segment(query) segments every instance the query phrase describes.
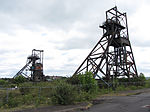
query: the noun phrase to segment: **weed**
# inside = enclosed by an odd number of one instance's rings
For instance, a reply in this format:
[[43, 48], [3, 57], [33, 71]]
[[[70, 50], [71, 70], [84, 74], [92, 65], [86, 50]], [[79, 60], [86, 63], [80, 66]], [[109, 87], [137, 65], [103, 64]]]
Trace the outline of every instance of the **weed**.
[[52, 98], [52, 102], [55, 104], [60, 104], [65, 105], [74, 103], [76, 99], [77, 94], [76, 89], [74, 86], [63, 81], [59, 81], [61, 82], [58, 82], [57, 86], [54, 88], [53, 89]]

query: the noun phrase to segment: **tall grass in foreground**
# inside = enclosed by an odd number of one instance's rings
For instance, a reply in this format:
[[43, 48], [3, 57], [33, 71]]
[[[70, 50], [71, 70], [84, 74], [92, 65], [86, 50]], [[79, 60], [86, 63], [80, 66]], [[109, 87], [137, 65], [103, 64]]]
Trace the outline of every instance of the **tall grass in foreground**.
[[[96, 97], [100, 95], [106, 94], [119, 92], [122, 91], [139, 89], [144, 88], [150, 88], [150, 80], [145, 80], [141, 75], [141, 79], [131, 79], [135, 81], [134, 82], [130, 82], [129, 83], [127, 79], [122, 79], [114, 81], [114, 83], [110, 84], [113, 86], [109, 87], [103, 84], [98, 83], [94, 78], [93, 80], [93, 74], [89, 72], [85, 72], [87, 73], [76, 75], [70, 78], [64, 79], [55, 80], [50, 82], [40, 82], [36, 83], [30, 82], [23, 82], [24, 80], [20, 79], [22, 80], [17, 79], [17, 83], [15, 80], [14, 82], [16, 83], [12, 83], [5, 81], [0, 81], [1, 84], [5, 85], [6, 88], [0, 90], [0, 108], [13, 108], [25, 106], [30, 106], [28, 105], [35, 107], [42, 105], [55, 105], [57, 104], [62, 105], [75, 104], [79, 102], [83, 102], [91, 100]], [[19, 88], [15, 89], [6, 89], [11, 87], [10, 85], [16, 86]]]

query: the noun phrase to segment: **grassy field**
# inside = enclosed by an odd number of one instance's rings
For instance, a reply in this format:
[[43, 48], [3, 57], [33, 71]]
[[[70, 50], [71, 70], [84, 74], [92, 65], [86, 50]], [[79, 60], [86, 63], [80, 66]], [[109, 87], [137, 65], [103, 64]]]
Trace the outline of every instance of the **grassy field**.
[[106, 94], [113, 94], [117, 93], [121, 91], [126, 91], [139, 89], [146, 88], [150, 88], [150, 80], [148, 80], [142, 79], [130, 82], [121, 80], [122, 82], [118, 81], [118, 80], [111, 84], [110, 88], [104, 84], [100, 82], [98, 82], [91, 77], [92, 74], [86, 74], [86, 76], [81, 76], [72, 78], [55, 80], [50, 82], [31, 82], [27, 81], [19, 82], [10, 82], [0, 81], [1, 85], [3, 85], [4, 86], [0, 88], [0, 111], [5, 111], [9, 112], [10, 111], [23, 109], [28, 108], [35, 108], [41, 106], [54, 105], [58, 104], [61, 105], [76, 104], [80, 102], [86, 102], [91, 100], [97, 97], [98, 96]]

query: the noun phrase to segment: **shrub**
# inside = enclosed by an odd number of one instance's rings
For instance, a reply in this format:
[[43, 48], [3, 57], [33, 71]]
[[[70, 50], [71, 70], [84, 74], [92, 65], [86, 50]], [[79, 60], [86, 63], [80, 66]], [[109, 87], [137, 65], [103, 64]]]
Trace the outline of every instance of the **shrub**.
[[97, 92], [98, 88], [98, 86], [97, 81], [92, 77], [95, 75], [90, 72], [85, 72], [87, 73], [75, 75], [72, 77], [71, 77], [69, 82], [71, 82], [73, 84], [79, 85], [83, 91], [89, 92], [94, 93], [92, 92]]
[[30, 94], [22, 96], [22, 103], [25, 104], [29, 105], [30, 104], [34, 104], [34, 96], [33, 98], [32, 94]]
[[1, 84], [3, 86], [8, 84], [8, 81], [2, 80], [1, 78], [0, 82], [0, 86]]
[[52, 91], [53, 91], [52, 96], [52, 102], [55, 104], [60, 104], [65, 105], [74, 103], [76, 99], [77, 91], [76, 93], [76, 88], [70, 84], [69, 84], [64, 81], [59, 81], [56, 86]]
[[128, 86], [127, 89], [130, 90], [135, 90], [139, 88], [133, 85], [130, 86]]
[[17, 76], [14, 80], [14, 83], [19, 84], [20, 83], [24, 83], [26, 80], [26, 78], [21, 75]]
[[81, 102], [84, 101], [88, 101], [92, 99], [94, 96], [95, 98], [95, 95], [88, 92], [82, 91], [80, 91], [77, 97], [77, 101]]
[[124, 91], [126, 89], [124, 85], [119, 85], [118, 87], [117, 85], [116, 91]]
[[150, 88], [150, 81], [148, 80], [145, 85], [146, 88]]
[[28, 83], [30, 82], [26, 83], [23, 83], [19, 85], [19, 90], [22, 95], [30, 94], [33, 89], [32, 87], [32, 83]]
[[20, 101], [18, 99], [14, 98], [9, 98], [9, 99], [7, 103], [8, 107], [13, 108], [13, 107], [17, 107], [19, 105]]
[[146, 81], [146, 79], [143, 73], [140, 73], [139, 78], [140, 81]]
[[6, 95], [3, 99], [3, 102], [1, 106], [4, 106], [6, 108], [10, 108], [17, 107], [20, 103], [21, 105], [21, 101], [20, 98], [15, 96], [11, 93], [9, 93], [9, 95], [7, 96], [9, 96], [7, 100], [6, 96], [7, 97]]
[[30, 90], [31, 89], [26, 87], [23, 87], [19, 88], [19, 90], [22, 95], [29, 94]]

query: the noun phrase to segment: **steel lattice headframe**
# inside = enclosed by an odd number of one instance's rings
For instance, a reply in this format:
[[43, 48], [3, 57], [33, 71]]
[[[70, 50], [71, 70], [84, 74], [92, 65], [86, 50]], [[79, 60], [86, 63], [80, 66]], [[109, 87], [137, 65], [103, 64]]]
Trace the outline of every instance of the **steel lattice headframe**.
[[25, 66], [14, 76], [14, 78], [20, 75], [24, 76], [24, 77], [28, 78], [33, 81], [42, 81], [44, 80], [43, 67], [43, 52], [44, 52], [43, 50], [39, 50], [33, 49], [32, 51], [32, 55], [31, 55], [27, 58], [27, 62]]
[[116, 78], [122, 76], [127, 76], [128, 78], [132, 77], [136, 77], [138, 76], [136, 67], [132, 50], [130, 41], [129, 40], [128, 27], [127, 22], [127, 18], [126, 13], [122, 13], [117, 10], [117, 7], [115, 7], [107, 11], [106, 12], [106, 21], [99, 27], [103, 29], [103, 35], [102, 37], [87, 57], [79, 67], [74, 74], [75, 75], [89, 71], [93, 73], [94, 75], [99, 77], [103, 76], [108, 80], [115, 77]]

